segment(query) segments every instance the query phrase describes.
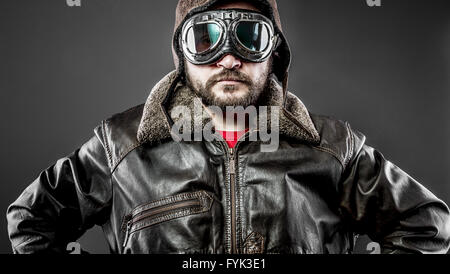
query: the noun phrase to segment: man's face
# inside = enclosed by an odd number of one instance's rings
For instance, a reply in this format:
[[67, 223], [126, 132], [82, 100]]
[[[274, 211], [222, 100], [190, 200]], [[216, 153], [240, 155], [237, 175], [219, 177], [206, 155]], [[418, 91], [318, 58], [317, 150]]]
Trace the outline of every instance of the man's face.
[[[268, 84], [269, 75], [271, 71], [271, 58], [261, 63], [257, 63], [245, 62], [231, 54], [227, 54], [218, 61], [212, 64], [206, 65], [194, 65], [185, 59], [186, 72], [188, 83], [193, 89], [203, 100], [205, 104], [212, 106], [217, 106], [224, 109], [228, 106], [241, 106], [245, 108], [256, 104], [262, 92], [264, 91]], [[236, 2], [215, 7], [218, 9], [232, 9], [234, 8], [258, 11], [255, 7], [247, 3]]]

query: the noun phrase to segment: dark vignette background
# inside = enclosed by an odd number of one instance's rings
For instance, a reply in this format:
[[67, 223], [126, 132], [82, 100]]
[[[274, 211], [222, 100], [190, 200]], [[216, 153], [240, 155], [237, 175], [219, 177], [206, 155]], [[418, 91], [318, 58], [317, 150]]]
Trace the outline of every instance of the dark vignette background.
[[[0, 209], [3, 215], [7, 207], [42, 170], [80, 146], [93, 135], [92, 129], [104, 119], [145, 101], [153, 85], [173, 68], [170, 45], [176, 0], [155, 1], [143, 0], [82, 0], [82, 7], [68, 7], [65, 0], [1, 0], [0, 5], [0, 22], [1, 160]], [[450, 204], [450, 125], [448, 119], [450, 115], [450, 10], [448, 0], [383, 0], [381, 8], [369, 8], [364, 0], [279, 0], [279, 6], [286, 33], [293, 50], [290, 90], [298, 95], [312, 112], [326, 114], [348, 122], [367, 135], [369, 144], [379, 149], [390, 159], [434, 192], [446, 202]], [[80, 240], [84, 249], [94, 253], [108, 253], [108, 248], [99, 228], [95, 228]], [[6, 220], [3, 216], [0, 220], [0, 253], [11, 253], [7, 232]], [[365, 250], [364, 240], [359, 243], [359, 251]]]

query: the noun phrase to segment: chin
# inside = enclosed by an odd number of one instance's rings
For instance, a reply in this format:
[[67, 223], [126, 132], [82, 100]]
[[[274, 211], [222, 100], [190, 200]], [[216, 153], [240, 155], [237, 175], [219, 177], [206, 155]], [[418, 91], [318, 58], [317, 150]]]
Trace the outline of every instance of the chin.
[[249, 92], [250, 91], [246, 88], [245, 88], [238, 86], [230, 86], [226, 87], [222, 87], [218, 88], [215, 92], [215, 94], [220, 96], [221, 97], [242, 97], [248, 94]]
[[221, 101], [227, 101], [231, 99], [232, 100], [238, 100], [244, 98], [246, 95], [247, 97], [247, 92], [243, 91], [236, 91], [230, 92], [222, 91], [218, 93], [216, 93], [216, 98], [220, 100]]

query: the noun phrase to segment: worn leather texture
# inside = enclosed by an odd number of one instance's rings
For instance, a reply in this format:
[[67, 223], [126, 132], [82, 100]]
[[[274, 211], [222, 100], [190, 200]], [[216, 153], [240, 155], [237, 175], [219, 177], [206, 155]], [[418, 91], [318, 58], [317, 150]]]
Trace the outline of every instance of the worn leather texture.
[[[175, 80], [171, 73], [159, 83], [152, 92], [147, 104], [138, 106], [104, 121], [96, 128], [94, 137], [80, 148], [44, 171], [40, 175], [7, 210], [9, 236], [15, 253], [65, 252], [67, 244], [76, 240], [86, 231], [96, 225], [102, 226], [112, 253], [179, 254], [223, 254], [232, 252], [250, 254], [336, 254], [353, 252], [355, 235], [366, 234], [380, 244], [384, 253], [446, 253], [449, 247], [450, 227], [449, 209], [446, 204], [374, 149], [366, 144], [364, 135], [351, 128], [349, 124], [323, 116], [310, 114], [295, 95], [290, 93], [280, 118], [285, 120], [281, 127], [279, 148], [273, 152], [261, 152], [262, 141], [241, 141], [236, 148], [234, 169], [230, 165], [230, 154], [226, 143], [219, 141], [177, 142], [171, 139], [168, 126], [172, 123], [169, 110], [183, 93], [183, 86], [179, 85], [171, 100], [154, 100], [150, 98], [166, 98]], [[273, 91], [282, 93], [280, 86], [274, 86]], [[234, 183], [231, 188], [232, 170]]]

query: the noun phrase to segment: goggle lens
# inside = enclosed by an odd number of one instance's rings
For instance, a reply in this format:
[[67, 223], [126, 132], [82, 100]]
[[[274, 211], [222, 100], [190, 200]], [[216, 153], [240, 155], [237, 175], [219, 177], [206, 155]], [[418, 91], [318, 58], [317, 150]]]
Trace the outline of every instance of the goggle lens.
[[207, 51], [213, 47], [217, 44], [221, 36], [221, 28], [218, 24], [212, 23], [207, 23], [203, 24], [196, 24], [192, 26], [189, 30], [187, 34], [187, 42], [188, 48], [192, 53], [199, 54]]
[[256, 13], [245, 10], [235, 9], [237, 10], [225, 10], [209, 11], [197, 14], [187, 20], [183, 25], [179, 44], [182, 48], [184, 56], [187, 60], [193, 64], [200, 65], [205, 65], [214, 63], [226, 54], [233, 54], [237, 57], [247, 62], [262, 62], [268, 58], [276, 48], [280, 40], [278, 36], [271, 20], [260, 13]]
[[269, 45], [269, 31], [266, 25], [257, 22], [243, 21], [238, 24], [236, 28], [236, 35], [239, 41], [243, 46], [252, 51], [257, 51], [257, 52], [266, 50]]

